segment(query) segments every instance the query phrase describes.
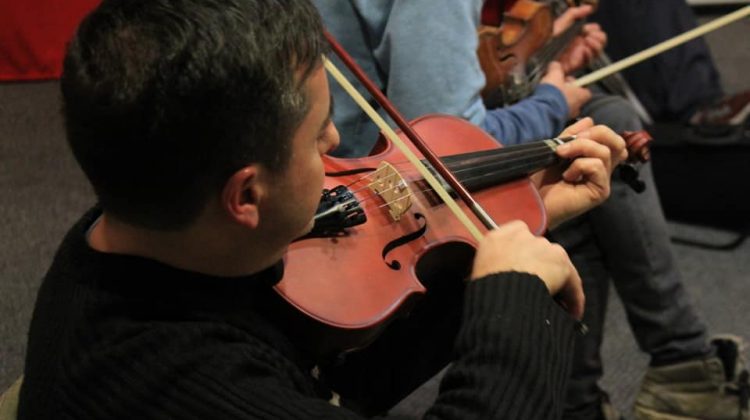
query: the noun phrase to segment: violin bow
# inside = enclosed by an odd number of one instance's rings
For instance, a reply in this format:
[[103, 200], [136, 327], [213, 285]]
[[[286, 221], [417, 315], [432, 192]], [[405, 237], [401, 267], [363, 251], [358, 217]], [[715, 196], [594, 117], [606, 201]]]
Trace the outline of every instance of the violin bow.
[[608, 66], [590, 73], [572, 82], [577, 86], [586, 86], [608, 76], [677, 46], [743, 18], [750, 15], [750, 6], [746, 6], [724, 16], [702, 25], [630, 56], [622, 59]]
[[[325, 35], [334, 52], [365, 87], [439, 174], [452, 188], [487, 229], [494, 229], [498, 226], [480, 205], [471, 196], [465, 188], [410, 126], [380, 90], [340, 45], [329, 32], [325, 30]], [[476, 226], [467, 216], [441, 184], [419, 159], [406, 145], [395, 132], [346, 78], [331, 61], [324, 57], [324, 65], [327, 70], [367, 114], [379, 128], [403, 153], [468, 230], [478, 242], [483, 235]]]

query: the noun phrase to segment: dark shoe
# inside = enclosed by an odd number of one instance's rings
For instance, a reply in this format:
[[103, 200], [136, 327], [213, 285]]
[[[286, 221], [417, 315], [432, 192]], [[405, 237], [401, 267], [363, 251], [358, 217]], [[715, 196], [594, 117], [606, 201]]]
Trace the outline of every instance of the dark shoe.
[[750, 419], [748, 412], [748, 397], [750, 397], [750, 386], [748, 382], [748, 373], [742, 359], [742, 341], [736, 336], [717, 336], [711, 341], [716, 353], [704, 358], [662, 366], [648, 368], [635, 403], [635, 419], [665, 419], [674, 420], [681, 419], [726, 420]]

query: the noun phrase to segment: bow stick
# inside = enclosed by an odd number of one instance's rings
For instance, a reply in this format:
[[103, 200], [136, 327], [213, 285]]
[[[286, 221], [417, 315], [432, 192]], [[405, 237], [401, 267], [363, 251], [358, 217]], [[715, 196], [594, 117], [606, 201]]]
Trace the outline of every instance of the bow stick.
[[582, 77], [572, 82], [577, 86], [584, 86], [598, 81], [608, 76], [677, 46], [712, 31], [750, 15], [750, 6], [746, 6], [733, 12], [679, 35], [632, 55]]

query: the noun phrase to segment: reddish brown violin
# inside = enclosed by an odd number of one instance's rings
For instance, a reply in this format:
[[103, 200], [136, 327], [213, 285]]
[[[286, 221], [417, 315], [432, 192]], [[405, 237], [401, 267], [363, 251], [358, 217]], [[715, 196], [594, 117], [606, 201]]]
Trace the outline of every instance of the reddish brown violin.
[[[308, 343], [316, 342], [316, 352], [327, 354], [359, 348], [372, 341], [387, 323], [407, 311], [417, 299], [427, 291], [425, 285], [433, 281], [463, 281], [469, 273], [477, 240], [457, 218], [419, 172], [407, 162], [403, 151], [381, 136], [373, 156], [356, 159], [325, 158], [326, 175], [324, 189], [312, 232], [291, 245], [285, 257], [285, 274], [275, 290], [295, 309], [296, 321], [304, 324], [296, 329]], [[559, 162], [554, 149], [566, 139], [554, 139], [504, 148], [494, 139], [476, 126], [456, 117], [434, 115], [424, 116], [408, 124], [395, 112], [392, 118], [405, 129], [397, 135], [423, 144], [408, 145], [434, 173], [449, 171], [442, 186], [458, 196], [471, 192], [471, 199], [459, 203], [463, 209], [479, 207], [494, 224], [522, 219], [537, 236], [546, 230], [547, 220], [541, 197], [526, 175]], [[337, 52], [364, 84], [372, 84], [348, 57]], [[470, 216], [475, 225], [488, 225], [480, 214]], [[371, 91], [376, 97], [383, 93]]]
[[[476, 242], [417, 171], [405, 164], [403, 153], [381, 136], [377, 153], [364, 158], [348, 159], [326, 157], [325, 188], [312, 233], [291, 245], [286, 256], [284, 278], [276, 288], [286, 301], [307, 316], [306, 328], [312, 336], [324, 336], [329, 348], [317, 350], [324, 353], [361, 347], [371, 341], [391, 319], [406, 312], [426, 290], [424, 285], [434, 281], [460, 281], [466, 278], [471, 267]], [[503, 148], [490, 136], [474, 125], [453, 116], [429, 115], [413, 121], [412, 126], [494, 220], [501, 224], [511, 220], [523, 220], [536, 235], [542, 234], [548, 224], [541, 197], [526, 176], [560, 161], [553, 151], [562, 140], [550, 140]], [[625, 135], [636, 159], [647, 159], [647, 145], [650, 139], [644, 131]]]
[[[436, 273], [446, 281], [460, 281], [467, 276], [471, 266], [476, 242], [415, 170], [405, 166], [403, 153], [381, 137], [381, 153], [360, 159], [327, 158], [325, 189], [312, 234], [291, 244], [286, 256], [284, 278], [276, 289], [288, 302], [310, 318], [329, 327], [325, 335], [334, 348], [351, 349], [369, 342], [393, 316], [408, 309], [416, 297], [426, 292], [425, 286]], [[500, 223], [515, 219], [524, 220], [535, 234], [545, 232], [547, 220], [540, 196], [534, 187], [524, 176], [555, 161], [554, 148], [545, 143], [501, 149], [496, 141], [477, 127], [458, 118], [445, 116], [427, 116], [414, 121], [412, 126], [468, 189], [493, 219]]]

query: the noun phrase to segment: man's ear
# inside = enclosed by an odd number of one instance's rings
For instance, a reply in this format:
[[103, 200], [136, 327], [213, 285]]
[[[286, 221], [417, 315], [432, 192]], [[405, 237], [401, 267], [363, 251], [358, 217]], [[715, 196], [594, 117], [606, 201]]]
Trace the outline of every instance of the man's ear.
[[256, 165], [251, 165], [242, 168], [233, 174], [225, 184], [221, 197], [222, 202], [222, 206], [226, 211], [230, 218], [238, 223], [250, 228], [256, 228], [259, 223], [259, 204], [263, 197], [263, 189], [259, 180], [259, 174], [260, 168]]

